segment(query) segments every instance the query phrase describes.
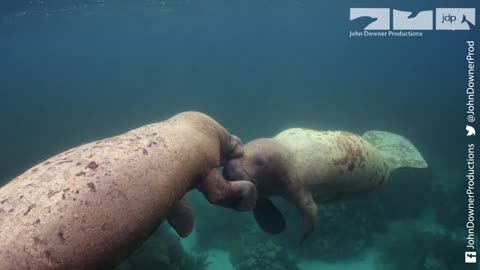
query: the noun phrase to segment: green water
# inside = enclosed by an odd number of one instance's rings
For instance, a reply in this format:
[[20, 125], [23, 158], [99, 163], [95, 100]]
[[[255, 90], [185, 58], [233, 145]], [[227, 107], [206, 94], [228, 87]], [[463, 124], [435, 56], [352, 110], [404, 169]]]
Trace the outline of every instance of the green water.
[[350, 39], [349, 8], [358, 6], [402, 8], [408, 10], [450, 6], [475, 7], [476, 1], [464, 1], [460, 4], [452, 1], [405, 1], [391, 5], [384, 1], [357, 1], [327, 2], [302, 0], [260, 1], [170, 1], [66, 2], [54, 1], [38, 2], [12, 1], [0, 4], [0, 177], [2, 184], [44, 159], [77, 145], [112, 136], [145, 124], [161, 121], [179, 112], [193, 110], [206, 112], [245, 142], [262, 137], [270, 137], [287, 128], [300, 127], [322, 130], [343, 130], [360, 134], [369, 130], [384, 130], [403, 135], [413, 142], [429, 164], [429, 169], [400, 171], [393, 175], [383, 189], [362, 199], [325, 205], [320, 208], [315, 231], [302, 247], [298, 245], [302, 219], [292, 205], [275, 198], [287, 219], [287, 230], [279, 235], [270, 235], [260, 230], [251, 213], [240, 213], [209, 204], [199, 192], [193, 191], [188, 194], [195, 216], [195, 230], [189, 237], [180, 240], [166, 223], [118, 269], [213, 269], [311, 270], [424, 269], [479, 269], [464, 263], [466, 229], [465, 162], [468, 139], [464, 137], [465, 40], [479, 37], [478, 30], [442, 33], [428, 32], [422, 38]]

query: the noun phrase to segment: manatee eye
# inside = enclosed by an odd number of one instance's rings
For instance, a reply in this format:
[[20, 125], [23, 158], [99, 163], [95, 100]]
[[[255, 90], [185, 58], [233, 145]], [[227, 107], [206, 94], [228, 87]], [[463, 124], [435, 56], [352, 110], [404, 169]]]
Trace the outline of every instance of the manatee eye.
[[254, 162], [255, 165], [259, 167], [263, 167], [264, 166], [266, 162], [264, 158], [260, 157], [255, 157], [253, 162]]

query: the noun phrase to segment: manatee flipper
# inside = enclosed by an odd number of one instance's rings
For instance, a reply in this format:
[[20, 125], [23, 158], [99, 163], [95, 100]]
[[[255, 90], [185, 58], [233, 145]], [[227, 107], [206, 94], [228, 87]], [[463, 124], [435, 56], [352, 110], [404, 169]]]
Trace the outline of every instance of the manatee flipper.
[[318, 208], [315, 202], [311, 193], [304, 193], [298, 200], [296, 204], [297, 207], [300, 211], [303, 218], [303, 230], [299, 243], [301, 246], [308, 236], [313, 232], [317, 216]]
[[268, 233], [275, 234], [281, 233], [286, 227], [286, 221], [284, 216], [278, 208], [273, 204], [269, 198], [263, 197], [257, 200], [256, 205], [254, 211], [254, 215], [255, 219], [258, 224], [262, 229], [264, 231]]
[[426, 168], [429, 166], [420, 153], [410, 141], [399, 135], [387, 132], [379, 131], [368, 131], [363, 136], [363, 138], [370, 142], [381, 154], [385, 160], [389, 171], [392, 171], [398, 168], [408, 167], [417, 168]]
[[166, 218], [169, 224], [173, 227], [180, 237], [187, 237], [192, 231], [194, 222], [193, 211], [185, 197], [176, 204], [171, 208], [169, 213]]
[[197, 187], [205, 196], [210, 203], [220, 205], [228, 208], [232, 208], [238, 211], [248, 211], [254, 209], [257, 198], [257, 194], [255, 186], [251, 182], [243, 180], [229, 182], [225, 180], [218, 169], [212, 169], [206, 177], [200, 181]]

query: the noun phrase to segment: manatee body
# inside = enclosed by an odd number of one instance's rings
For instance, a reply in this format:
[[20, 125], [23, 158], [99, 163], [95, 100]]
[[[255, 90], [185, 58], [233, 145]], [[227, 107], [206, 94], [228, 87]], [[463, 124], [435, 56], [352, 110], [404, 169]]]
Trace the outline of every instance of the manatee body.
[[263, 230], [272, 233], [278, 233], [284, 230], [286, 223], [282, 214], [269, 199], [270, 196], [281, 196], [295, 205], [301, 213], [304, 219], [304, 226], [301, 242], [312, 232], [317, 214], [317, 205], [343, 199], [353, 198], [367, 194], [383, 185], [392, 170], [402, 167], [426, 168], [427, 164], [414, 146], [407, 140], [401, 136], [390, 133], [378, 131], [371, 131], [359, 136], [348, 132], [336, 131], [319, 131], [297, 128], [292, 128], [282, 132], [273, 138], [259, 139], [250, 142], [244, 146], [244, 155], [239, 158], [229, 160], [225, 166], [224, 174], [228, 180], [243, 179], [248, 179], [256, 185], [258, 193], [257, 203], [254, 212], [257, 222]]
[[0, 189], [0, 270], [95, 269], [108, 269], [115, 266], [152, 234], [165, 218], [182, 237], [188, 235], [194, 226], [191, 209], [183, 196], [191, 189], [198, 188], [210, 202], [239, 210], [248, 210], [254, 207], [256, 193], [254, 185], [246, 180], [235, 183], [226, 182], [217, 169], [229, 158], [237, 157], [243, 153], [241, 141], [209, 117], [198, 112], [185, 112], [177, 115], [163, 122], [147, 125], [117, 136], [79, 146], [52, 157], [28, 170], [8, 183]]

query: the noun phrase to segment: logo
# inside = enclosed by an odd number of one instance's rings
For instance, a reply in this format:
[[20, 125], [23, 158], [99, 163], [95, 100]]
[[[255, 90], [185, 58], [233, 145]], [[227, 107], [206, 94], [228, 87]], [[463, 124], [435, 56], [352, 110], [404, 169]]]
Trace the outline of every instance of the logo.
[[465, 252], [465, 263], [476, 263], [476, 252]]
[[471, 30], [475, 25], [475, 8], [436, 8], [436, 30]]
[[416, 14], [412, 12], [393, 9], [393, 30], [433, 30], [433, 11], [431, 10], [426, 11], [422, 11]]
[[359, 19], [360, 20], [364, 20], [367, 25], [364, 29], [367, 30], [390, 30], [390, 8], [350, 8], [350, 21]]
[[467, 136], [473, 136], [471, 135], [475, 136], [476, 135], [475, 130], [472, 126], [466, 125]]
[[438, 8], [429, 10], [417, 11], [409, 11], [386, 8], [350, 8], [350, 20], [356, 29], [350, 32], [350, 37], [419, 37], [423, 36], [423, 30], [472, 30], [475, 26], [475, 8]]

